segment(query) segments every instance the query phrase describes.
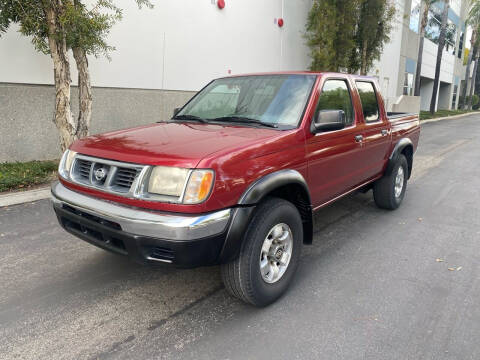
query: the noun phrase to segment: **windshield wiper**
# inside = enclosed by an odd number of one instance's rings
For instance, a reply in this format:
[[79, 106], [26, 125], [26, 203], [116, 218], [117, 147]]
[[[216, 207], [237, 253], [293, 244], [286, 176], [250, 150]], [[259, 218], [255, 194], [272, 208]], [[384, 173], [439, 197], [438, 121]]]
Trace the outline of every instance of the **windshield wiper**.
[[273, 128], [277, 128], [279, 126], [276, 124], [270, 123], [259, 121], [261, 120], [246, 117], [238, 116], [223, 116], [225, 117], [220, 117], [211, 119], [207, 119], [211, 121], [229, 122], [233, 122], [250, 123]]
[[208, 121], [207, 120], [197, 116], [193, 115], [188, 115], [178, 115], [173, 117], [172, 119], [175, 120], [190, 120], [197, 121], [203, 123], [208, 123]]

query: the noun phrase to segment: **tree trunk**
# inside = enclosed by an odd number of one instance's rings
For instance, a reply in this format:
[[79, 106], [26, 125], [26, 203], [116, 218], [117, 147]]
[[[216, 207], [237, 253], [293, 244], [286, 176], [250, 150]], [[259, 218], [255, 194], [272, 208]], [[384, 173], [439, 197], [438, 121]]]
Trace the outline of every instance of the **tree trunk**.
[[[472, 51], [470, 51], [468, 57], [466, 70], [465, 77], [464, 87], [462, 88], [461, 101], [461, 109], [465, 109], [466, 103], [466, 99], [468, 86], [470, 73], [471, 64], [473, 57], [473, 51]], [[472, 50], [473, 50], [474, 44], [476, 43], [476, 39], [477, 33], [475, 29], [472, 32], [471, 42], [472, 48]]]
[[478, 52], [478, 46], [474, 46], [474, 53], [472, 57], [475, 58], [475, 63], [472, 78], [469, 95], [468, 106], [468, 110], [472, 110], [473, 95], [474, 93], [476, 79], [476, 75], [478, 68], [478, 63], [479, 59]]
[[367, 42], [366, 39], [363, 43], [361, 62], [361, 75], [366, 75], [367, 63]]
[[82, 138], [88, 135], [89, 131], [92, 111], [92, 97], [90, 77], [88, 65], [88, 60], [85, 51], [81, 48], [73, 48], [73, 54], [76, 64], [78, 72], [79, 105], [79, 110], [76, 135], [78, 138]]
[[60, 31], [60, 25], [58, 24], [57, 17], [61, 4], [59, 1], [53, 1], [51, 6], [45, 10], [48, 23], [48, 40], [50, 52], [54, 67], [54, 78], [56, 94], [55, 103], [55, 111], [54, 122], [59, 132], [61, 149], [64, 152], [76, 138], [76, 125], [73, 120], [70, 105], [71, 90], [70, 85], [71, 81], [69, 60], [65, 37], [59, 37]]
[[442, 20], [438, 46], [436, 63], [434, 84], [433, 89], [430, 107], [430, 113], [434, 114], [436, 106], [436, 101], [440, 79], [440, 74], [441, 64], [444, 46], [445, 44], [446, 30], [448, 14], [449, 4], [449, 0], [446, 0], [445, 3], [442, 15]]
[[421, 74], [421, 70], [423, 58], [423, 52], [425, 32], [425, 29], [427, 25], [428, 19], [429, 6], [426, 4], [424, 4], [424, 10], [422, 18], [421, 26], [420, 31], [420, 40], [417, 61], [416, 74], [415, 79], [414, 96], [420, 96]]

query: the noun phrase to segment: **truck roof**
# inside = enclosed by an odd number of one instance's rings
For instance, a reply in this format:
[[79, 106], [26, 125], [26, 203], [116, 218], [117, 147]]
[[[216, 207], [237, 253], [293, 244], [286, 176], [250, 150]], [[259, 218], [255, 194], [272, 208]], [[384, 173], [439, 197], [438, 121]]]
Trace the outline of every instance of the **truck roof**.
[[327, 74], [332, 76], [339, 75], [343, 76], [348, 75], [357, 78], [362, 78], [372, 80], [376, 80], [376, 78], [372, 76], [359, 75], [355, 74], [342, 73], [338, 72], [320, 71], [319, 72], [315, 71], [280, 71], [276, 72], [263, 72], [251, 73], [237, 74], [221, 77], [220, 78], [240, 77], [247, 76], [253, 76], [276, 75], [313, 75], [318, 76]]

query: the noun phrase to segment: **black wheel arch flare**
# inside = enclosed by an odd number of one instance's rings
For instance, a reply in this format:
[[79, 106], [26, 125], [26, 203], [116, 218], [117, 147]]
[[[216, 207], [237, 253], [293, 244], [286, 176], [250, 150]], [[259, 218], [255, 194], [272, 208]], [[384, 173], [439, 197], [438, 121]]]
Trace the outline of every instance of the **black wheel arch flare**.
[[224, 245], [220, 255], [220, 262], [228, 262], [238, 256], [241, 246], [244, 234], [253, 215], [256, 205], [262, 201], [266, 196], [277, 196], [292, 202], [298, 209], [302, 218], [304, 234], [304, 243], [311, 244], [313, 237], [313, 219], [311, 201], [309, 189], [306, 181], [302, 175], [296, 170], [290, 169], [284, 169], [265, 175], [251, 184], [238, 200], [237, 205], [233, 210], [232, 217], [228, 229]]
[[403, 153], [407, 153], [408, 171], [408, 178], [410, 178], [412, 172], [413, 162], [413, 149], [414, 149], [412, 141], [408, 138], [401, 138], [395, 145], [389, 158], [385, 172], [386, 174], [390, 174], [399, 156]]

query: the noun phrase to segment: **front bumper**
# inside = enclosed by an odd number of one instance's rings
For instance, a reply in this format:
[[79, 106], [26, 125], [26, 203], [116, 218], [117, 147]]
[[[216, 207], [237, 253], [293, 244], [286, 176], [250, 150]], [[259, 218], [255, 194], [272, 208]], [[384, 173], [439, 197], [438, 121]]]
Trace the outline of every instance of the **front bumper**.
[[128, 256], [137, 262], [146, 263], [169, 263], [182, 267], [191, 267], [214, 264], [218, 262], [221, 250], [222, 250], [231, 216], [231, 208], [211, 213], [198, 215], [182, 215], [170, 213], [162, 213], [128, 207], [101, 200], [75, 192], [57, 182], [52, 185], [52, 196], [53, 206], [60, 223], [65, 230], [90, 243], [109, 251]]

